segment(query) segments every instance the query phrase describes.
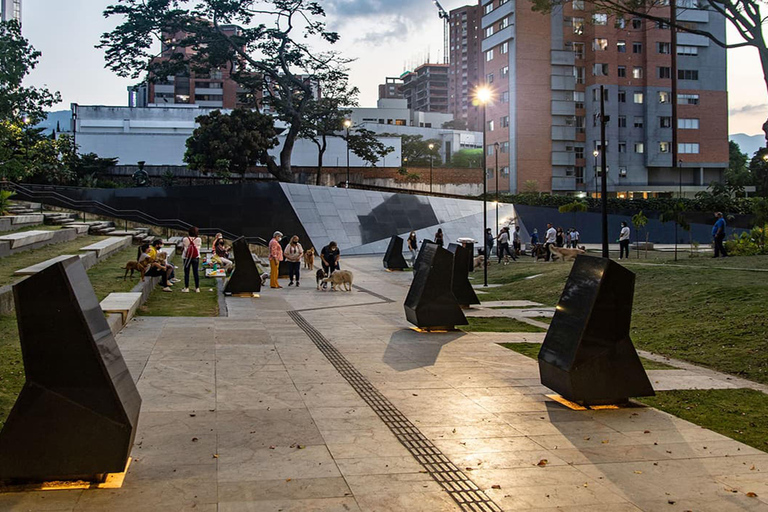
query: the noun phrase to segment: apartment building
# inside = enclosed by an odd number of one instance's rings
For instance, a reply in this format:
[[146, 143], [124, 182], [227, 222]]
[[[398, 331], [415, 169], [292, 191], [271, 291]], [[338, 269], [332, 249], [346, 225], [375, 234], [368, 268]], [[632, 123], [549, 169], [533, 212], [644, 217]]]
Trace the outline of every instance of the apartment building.
[[8, 21], [12, 19], [17, 19], [21, 24], [21, 8], [22, 0], [0, 0], [0, 21]]
[[402, 99], [404, 98], [402, 90], [403, 80], [398, 77], [386, 77], [385, 84], [380, 84], [378, 87], [378, 100], [389, 99]]
[[[448, 22], [449, 26], [449, 50], [450, 54], [449, 89], [449, 111], [453, 114], [454, 120], [462, 120], [469, 130], [480, 131], [482, 122], [476, 108], [472, 107], [472, 90], [486, 79], [482, 75], [481, 55], [480, 46], [482, 37], [480, 28], [482, 11], [480, 5], [468, 5], [450, 11]], [[493, 83], [495, 77], [492, 73], [486, 78], [489, 83]]]
[[[726, 65], [725, 51], [702, 36], [681, 32], [677, 34], [677, 73], [672, 73], [671, 58], [673, 32], [667, 24], [638, 19], [619, 18], [599, 12], [585, 0], [572, 0], [548, 15], [531, 11], [529, 1], [494, 0], [482, 3], [483, 55], [486, 76], [493, 74], [494, 101], [487, 106], [486, 140], [489, 177], [493, 175], [498, 150], [500, 189], [512, 191], [533, 190], [597, 195], [600, 176], [601, 151], [606, 150], [608, 190], [612, 196], [627, 197], [677, 193], [690, 194], [706, 189], [711, 182], [720, 180], [728, 162]], [[683, 0], [677, 10], [677, 19], [688, 26], [725, 38], [725, 19], [715, 13], [696, 9], [693, 0]], [[600, 145], [600, 86], [604, 87], [606, 114], [606, 148]], [[677, 130], [678, 169], [673, 166], [672, 129]], [[655, 15], [668, 19], [669, 7], [659, 7]], [[677, 78], [678, 98], [671, 98], [672, 79]], [[677, 120], [672, 120], [672, 101], [677, 101]]]
[[403, 96], [407, 100], [409, 109], [424, 112], [437, 112], [448, 113], [448, 90], [449, 64], [435, 64], [427, 63], [420, 66], [413, 71], [405, 73], [402, 77], [403, 83], [401, 89]]

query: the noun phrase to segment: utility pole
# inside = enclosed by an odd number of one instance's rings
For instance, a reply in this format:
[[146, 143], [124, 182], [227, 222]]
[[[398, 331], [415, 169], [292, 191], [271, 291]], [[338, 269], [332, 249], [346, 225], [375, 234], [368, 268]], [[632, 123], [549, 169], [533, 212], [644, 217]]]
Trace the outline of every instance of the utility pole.
[[609, 119], [605, 114], [605, 89], [602, 84], [600, 87], [600, 104], [601, 138], [601, 202], [602, 224], [602, 257], [609, 258], [608, 233], [607, 196], [607, 158], [606, 135], [606, 125]]
[[[678, 117], [677, 84], [678, 80], [677, 71], [677, 41], [676, 18], [676, 0], [670, 0], [670, 24], [669, 29], [671, 33], [671, 42], [670, 46], [671, 58], [671, 66], [670, 75], [671, 81], [672, 111], [671, 122], [672, 136], [671, 141], [672, 169], [678, 171], [679, 187], [679, 200], [682, 200], [682, 169], [679, 164], [678, 157], [679, 150], [677, 133]], [[674, 260], [677, 261], [678, 257], [678, 223], [676, 218], [675, 223], [675, 253]], [[681, 211], [678, 215], [682, 215]]]

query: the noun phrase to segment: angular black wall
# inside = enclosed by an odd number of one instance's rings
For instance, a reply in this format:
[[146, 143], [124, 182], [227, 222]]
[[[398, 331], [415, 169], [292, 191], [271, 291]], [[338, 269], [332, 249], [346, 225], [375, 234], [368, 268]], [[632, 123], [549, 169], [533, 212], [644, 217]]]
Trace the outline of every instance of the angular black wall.
[[414, 277], [404, 304], [405, 311], [408, 321], [420, 328], [451, 328], [457, 325], [467, 325], [467, 320], [451, 290], [451, 285], [453, 269], [453, 256], [449, 251], [431, 243], [426, 243], [422, 246], [417, 264], [414, 268]]

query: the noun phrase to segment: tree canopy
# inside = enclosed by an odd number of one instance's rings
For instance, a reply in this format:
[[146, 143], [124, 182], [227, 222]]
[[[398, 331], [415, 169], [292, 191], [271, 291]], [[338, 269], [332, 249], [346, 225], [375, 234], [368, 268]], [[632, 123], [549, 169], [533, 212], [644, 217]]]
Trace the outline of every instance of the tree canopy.
[[206, 72], [217, 69], [229, 69], [233, 79], [254, 98], [265, 94], [264, 102], [273, 108], [280, 119], [289, 125], [278, 163], [270, 156], [264, 163], [272, 174], [282, 181], [293, 181], [290, 156], [318, 90], [346, 78], [345, 60], [333, 51], [318, 52], [312, 49], [311, 42], [329, 46], [339, 40], [339, 34], [326, 29], [325, 13], [319, 2], [306, 0], [122, 0], [104, 10], [105, 17], [120, 16], [124, 19], [113, 31], [102, 35], [99, 47], [105, 50], [106, 66], [120, 76], [153, 80], [194, 71]]

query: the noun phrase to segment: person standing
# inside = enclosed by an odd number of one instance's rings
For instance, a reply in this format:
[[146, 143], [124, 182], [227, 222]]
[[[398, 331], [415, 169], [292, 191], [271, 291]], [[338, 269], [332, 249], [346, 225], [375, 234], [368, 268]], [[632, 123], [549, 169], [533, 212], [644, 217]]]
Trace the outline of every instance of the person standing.
[[340, 269], [339, 266], [340, 253], [336, 241], [332, 241], [321, 250], [321, 264], [326, 275], [329, 276], [335, 271]]
[[299, 237], [295, 235], [291, 237], [290, 242], [284, 251], [284, 255], [288, 265], [289, 277], [290, 279], [289, 286], [293, 286], [295, 277], [295, 283], [298, 288], [300, 285], [299, 281], [300, 277], [301, 257], [302, 259], [304, 252], [303, 248], [299, 242]]
[[580, 235], [579, 231], [575, 228], [572, 228], [571, 238], [572, 248], [578, 248], [578, 246], [580, 239]]
[[501, 231], [497, 238], [499, 244], [497, 250], [498, 263], [501, 263], [503, 256], [504, 258], [505, 253], [509, 256], [514, 260], [517, 259], [514, 253], [510, 251], [509, 244], [509, 227], [504, 227]]
[[619, 237], [620, 250], [619, 261], [625, 256], [628, 260], [629, 256], [630, 232], [627, 222], [623, 221], [622, 220], [621, 225], [622, 226]]
[[200, 293], [199, 282], [199, 270], [200, 250], [202, 245], [202, 241], [200, 237], [198, 228], [193, 226], [188, 230], [188, 236], [183, 239], [182, 243], [183, 247], [182, 258], [184, 273], [184, 288], [180, 291], [184, 293], [189, 293], [189, 280], [190, 270], [194, 275], [195, 293]]
[[531, 251], [531, 255], [535, 260], [537, 251], [536, 251], [538, 244], [539, 246], [540, 240], [539, 242], [538, 232], [536, 228], [534, 228], [530, 239]]
[[713, 226], [712, 230], [712, 234], [714, 242], [714, 258], [718, 258], [721, 254], [723, 258], [727, 257], [726, 249], [723, 243], [725, 238], [726, 222], [721, 212], [716, 212], [715, 216], [717, 220]]
[[434, 240], [437, 245], [442, 248], [444, 245], [444, 238], [443, 233], [441, 228], [438, 228], [438, 229], [435, 235], [435, 239]]
[[411, 256], [411, 264], [413, 267], [418, 251], [418, 243], [415, 231], [412, 231], [409, 236], [407, 240], [407, 247], [410, 252]]
[[551, 261], [551, 252], [550, 247], [556, 244], [556, 240], [557, 234], [556, 230], [551, 223], [547, 223], [547, 230], [545, 234], [545, 244], [546, 254], [545, 261]]
[[521, 254], [521, 246], [520, 229], [520, 225], [516, 225], [513, 234], [513, 251], [516, 257]]
[[270, 288], [278, 289], [283, 287], [279, 285], [278, 279], [279, 271], [279, 264], [284, 258], [283, 252], [280, 241], [284, 235], [279, 231], [276, 231], [273, 235], [273, 237], [269, 244], [270, 281]]
[[563, 247], [564, 243], [564, 235], [562, 227], [558, 227], [556, 230], [556, 242], [555, 242], [557, 247]]
[[488, 254], [484, 254], [486, 263], [487, 265], [489, 257], [492, 253], [492, 249], [494, 245], [495, 239], [492, 233], [491, 228], [487, 228], [485, 232], [485, 239], [486, 247], [484, 247], [484, 251], [487, 249]]

